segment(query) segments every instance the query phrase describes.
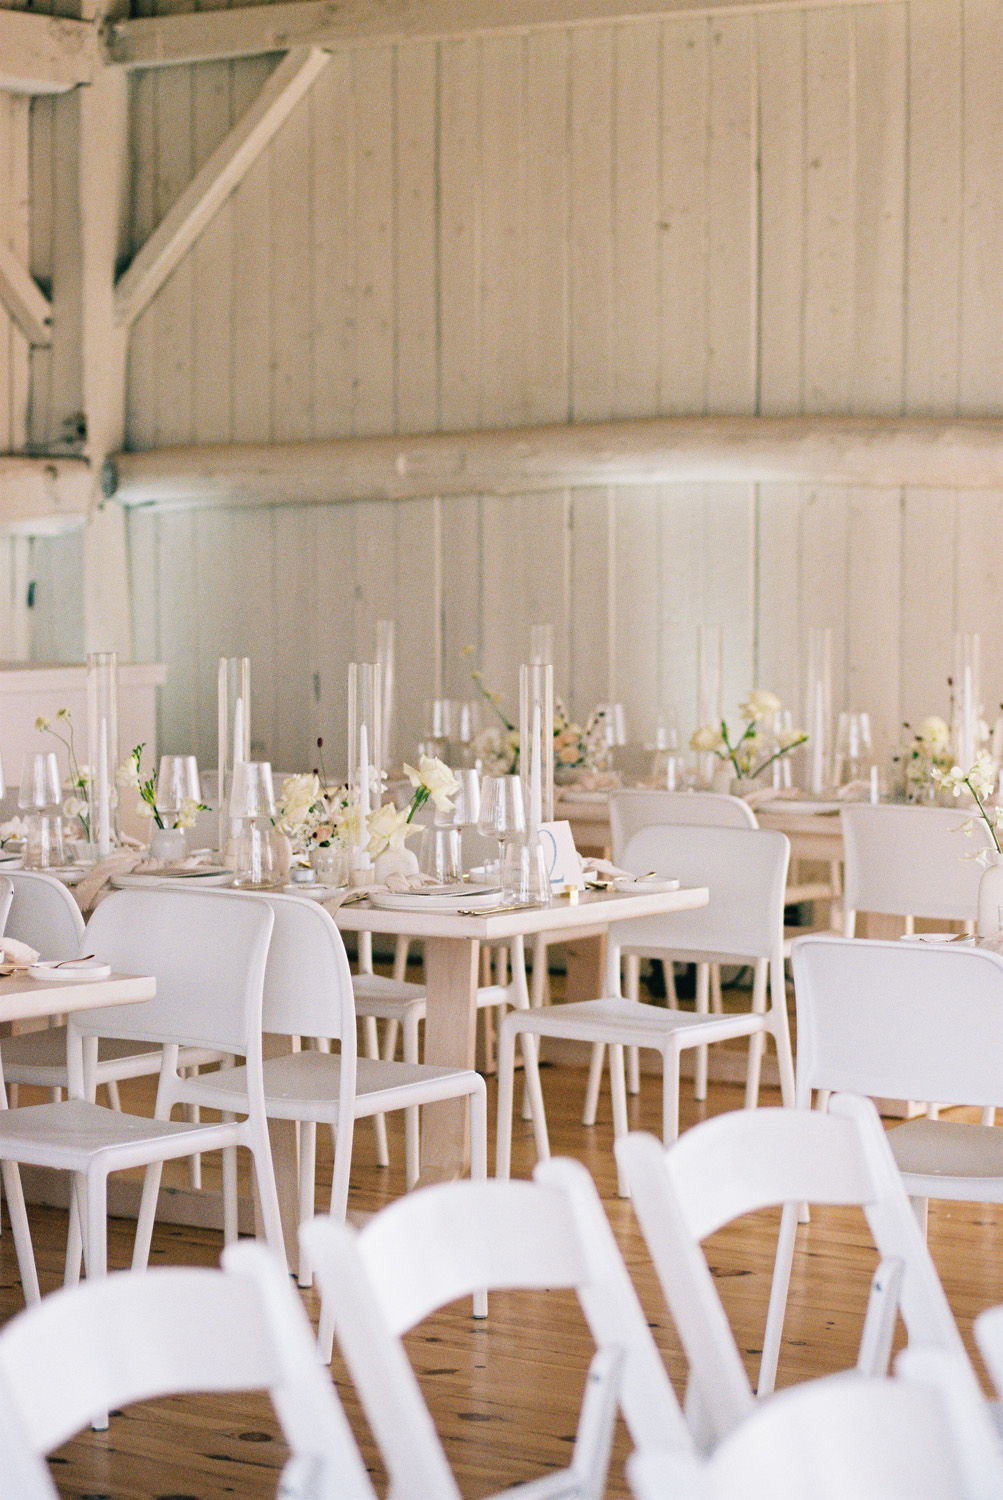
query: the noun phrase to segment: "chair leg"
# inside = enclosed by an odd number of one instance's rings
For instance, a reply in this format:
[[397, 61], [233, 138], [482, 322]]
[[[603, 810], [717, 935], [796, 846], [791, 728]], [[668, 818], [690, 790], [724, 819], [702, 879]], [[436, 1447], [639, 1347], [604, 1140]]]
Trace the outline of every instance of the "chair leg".
[[[316, 1150], [317, 1127], [315, 1121], [300, 1121], [299, 1130], [299, 1221], [301, 1225], [313, 1218], [315, 1201]], [[313, 1281], [312, 1267], [309, 1256], [300, 1238], [298, 1244], [298, 1285], [302, 1288], [309, 1288]]]
[[[628, 1133], [628, 1122], [624, 1064], [624, 1046], [619, 1043], [608, 1043], [614, 1134], [614, 1142]], [[625, 1197], [629, 1196], [629, 1191], [623, 1181], [618, 1180], [618, 1195]]]
[[[372, 1117], [376, 1163], [381, 1167], [387, 1167], [389, 1163], [385, 1115], [379, 1114]], [[363, 1023], [365, 1054], [369, 1059], [379, 1059], [380, 1053], [376, 1021], [374, 1017], [365, 1017]]]
[[[755, 1108], [758, 1102], [761, 1067], [765, 1035], [762, 1031], [750, 1035], [747, 1068], [745, 1096], [745, 1108]], [[765, 960], [758, 960], [754, 970], [752, 1010], [756, 1014], [764, 1014], [766, 1010], [767, 990], [767, 966]]]
[[121, 1106], [117, 1081], [109, 1079], [106, 1082], [105, 1086], [110, 1108], [121, 1113]]
[[383, 1060], [391, 1062], [395, 1060], [397, 1047], [398, 1036], [400, 1028], [399, 1023], [396, 1019], [390, 1019], [385, 1023], [382, 1053]]
[[598, 1042], [593, 1044], [590, 1062], [590, 1067], [582, 1123], [586, 1126], [593, 1126], [596, 1120], [603, 1068], [605, 1059], [605, 1043]]
[[[237, 1150], [236, 1146], [227, 1146], [222, 1151], [223, 1221], [224, 1244], [231, 1244], [237, 1241], [239, 1229], [238, 1224], [239, 1211], [238, 1202], [238, 1173]], [[223, 1119], [230, 1124], [233, 1120], [233, 1115], [224, 1114]]]
[[22, 1186], [17, 1163], [12, 1161], [5, 1161], [0, 1164], [0, 1174], [7, 1199], [13, 1237], [26, 1303], [31, 1304], [40, 1301], [40, 1293]]
[[928, 1198], [911, 1197], [910, 1201], [924, 1239], [926, 1240], [928, 1233]]
[[[639, 1002], [640, 976], [640, 954], [626, 954], [624, 963], [626, 992], [629, 998]], [[627, 1087], [630, 1094], [635, 1096], [640, 1093], [639, 1048], [632, 1046], [627, 1050]]]
[[286, 1263], [284, 1236], [270, 1145], [266, 1124], [260, 1132], [252, 1126], [250, 1145], [254, 1167], [254, 1174], [265, 1239], [268, 1246], [282, 1263]]
[[[482, 1080], [478, 1079], [479, 1086], [469, 1096], [469, 1110], [472, 1180], [487, 1180], [487, 1117], [486, 1092]], [[473, 1291], [473, 1317], [486, 1318], [488, 1313], [487, 1290], [483, 1288]]]
[[328, 1210], [331, 1217], [343, 1222], [347, 1213], [347, 1204], [350, 1182], [350, 1174], [354, 1129], [354, 1122], [350, 1121], [340, 1129], [332, 1126], [332, 1135], [334, 1143], [334, 1154], [332, 1172], [331, 1193]]
[[679, 1111], [681, 1056], [678, 1047], [669, 1047], [663, 1051], [662, 1062], [662, 1109], [663, 1113], [662, 1126], [663, 1145], [667, 1147], [678, 1138], [679, 1128]]
[[[406, 1184], [408, 1191], [416, 1185], [420, 1172], [420, 1110], [418, 1106], [409, 1106], [404, 1112]], [[403, 1058], [406, 1063], [417, 1064], [419, 1060], [419, 1040], [418, 1036], [419, 1018], [417, 1013], [412, 1013], [404, 1020], [403, 1035]]]
[[498, 1084], [496, 1152], [496, 1178], [505, 1179], [510, 1177], [514, 1075], [515, 1029], [503, 1023], [499, 1031], [497, 1076]]
[[713, 963], [710, 967], [710, 1003], [711, 1011], [716, 1014], [723, 1014], [723, 1006], [721, 976], [721, 966]]
[[[86, 1185], [87, 1213], [86, 1239], [87, 1245], [87, 1279], [106, 1276], [107, 1272], [107, 1177], [101, 1172], [93, 1171], [87, 1174]], [[108, 1412], [99, 1412], [93, 1416], [91, 1424], [93, 1430], [102, 1431], [108, 1428]]]
[[764, 1335], [757, 1394], [761, 1398], [772, 1393], [775, 1387], [795, 1244], [799, 1208], [798, 1204], [786, 1204], [782, 1211], [768, 1312]]
[[[702, 1045], [696, 1049], [694, 1075], [695, 1076], [694, 1097], [696, 1101], [705, 1101], [707, 1094], [708, 1062], [708, 1049], [706, 1045]], [[696, 1013], [705, 1015], [709, 1013], [709, 965], [702, 963], [697, 965], [696, 978]]]
[[[134, 1242], [132, 1269], [136, 1271], [146, 1270], [148, 1263], [163, 1168], [162, 1162], [152, 1162], [146, 1168]], [[224, 1218], [226, 1217], [225, 1208], [226, 1199], [224, 1194]]]

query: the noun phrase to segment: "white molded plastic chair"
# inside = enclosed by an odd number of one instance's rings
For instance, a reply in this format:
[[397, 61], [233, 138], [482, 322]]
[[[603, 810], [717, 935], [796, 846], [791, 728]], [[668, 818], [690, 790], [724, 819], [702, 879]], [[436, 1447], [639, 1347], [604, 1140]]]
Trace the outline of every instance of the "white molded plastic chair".
[[311, 1326], [282, 1268], [264, 1247], [244, 1242], [226, 1249], [223, 1270], [163, 1267], [140, 1275], [120, 1274], [58, 1291], [10, 1321], [0, 1333], [0, 1389], [7, 1389], [17, 1419], [35, 1453], [42, 1455], [60, 1446], [79, 1429], [110, 1409], [171, 1394], [268, 1390], [292, 1455], [283, 1470], [280, 1493], [289, 1500], [376, 1500], [374, 1491], [333, 1384], [317, 1362]]
[[[757, 1103], [763, 1039], [771, 1034], [776, 1047], [784, 1103], [794, 1103], [794, 1076], [785, 998], [783, 951], [783, 905], [790, 844], [783, 834], [764, 830], [676, 825], [644, 829], [630, 841], [623, 862], [628, 869], [678, 877], [684, 887], [709, 886], [709, 904], [699, 909], [611, 924], [607, 946], [606, 996], [596, 1000], [508, 1013], [500, 1034], [497, 1175], [507, 1178], [510, 1168], [512, 1099], [515, 1039], [522, 1031], [609, 1044], [615, 1138], [628, 1132], [622, 1047], [634, 1045], [660, 1051], [663, 1061], [663, 1137], [667, 1145], [678, 1133], [680, 1055], [684, 1049], [745, 1036], [750, 1038], [745, 1103]], [[639, 951], [669, 952], [696, 962], [752, 962], [754, 975], [751, 1011], [718, 1015], [682, 1013], [636, 1002], [619, 994], [620, 945]], [[628, 1192], [621, 1172], [618, 1186], [623, 1197]]]
[[954, 1361], [940, 1352], [924, 1351], [920, 1361], [909, 1350], [897, 1361], [895, 1378], [868, 1378], [849, 1371], [781, 1391], [737, 1428], [708, 1460], [661, 1454], [635, 1454], [628, 1460], [627, 1473], [636, 1500], [826, 1500], [1002, 1500], [1003, 1482], [998, 1446], [977, 1392], [966, 1397], [966, 1410], [959, 1419], [949, 1392]]
[[[986, 1116], [1003, 1101], [1003, 1080], [997, 1063], [1003, 1043], [1003, 957], [988, 950], [953, 944], [812, 937], [794, 943], [793, 958], [798, 1025], [797, 1099], [800, 1106], [810, 1107], [812, 1090], [844, 1089], [884, 1098], [936, 1100], [940, 1105], [978, 1105]], [[892, 1130], [888, 1140], [913, 1200], [934, 1198], [1003, 1202], [1003, 1133], [989, 1125], [913, 1118]]]
[[[666, 1152], [651, 1135], [635, 1133], [616, 1143], [617, 1156], [630, 1187], [634, 1207], [691, 1367], [687, 1414], [700, 1446], [711, 1447], [747, 1417], [755, 1404], [750, 1383], [699, 1242], [741, 1215], [783, 1204], [784, 1219], [795, 1222], [801, 1202], [862, 1206], [881, 1261], [873, 1281], [857, 1366], [865, 1374], [886, 1373], [896, 1313], [900, 1308], [911, 1341], [940, 1348], [965, 1361], [960, 1335], [907, 1198], [873, 1103], [856, 1095], [836, 1095], [829, 1113], [774, 1109], [734, 1112], [694, 1125]], [[760, 1371], [760, 1395], [772, 1391], [783, 1325], [792, 1246], [781, 1235]]]
[[[340, 1053], [306, 1049], [266, 1059], [263, 1070], [264, 1108], [268, 1117], [304, 1122], [301, 1134], [300, 1221], [313, 1217], [315, 1137], [318, 1122], [336, 1131], [330, 1213], [345, 1218], [355, 1119], [459, 1097], [470, 1100], [471, 1170], [475, 1177], [486, 1177], [486, 1093], [483, 1079], [474, 1070], [357, 1058], [353, 986], [342, 937], [330, 914], [315, 902], [298, 896], [270, 895], [254, 898], [269, 906], [275, 920], [264, 983], [263, 1030], [275, 1034], [340, 1040]], [[247, 1109], [248, 1070], [237, 1067], [184, 1080], [177, 1097], [226, 1112]], [[308, 1286], [312, 1278], [307, 1260], [300, 1255], [300, 1282]], [[225, 1198], [235, 1197], [235, 1182], [228, 1171], [224, 1183]]]
[[[632, 837], [649, 827], [677, 824], [747, 828], [758, 828], [758, 822], [749, 804], [740, 798], [724, 794], [632, 789], [610, 792], [609, 809], [612, 863], [621, 864]], [[625, 990], [629, 998], [639, 1000], [640, 957], [663, 957], [667, 1000], [670, 1008], [677, 1008], [672, 957], [623, 949]], [[701, 963], [696, 965], [697, 983], [697, 1011], [722, 1011], [720, 965]], [[593, 1048], [583, 1121], [586, 1126], [595, 1124], [600, 1089], [604, 1047], [598, 1045]], [[707, 1048], [698, 1048], [693, 1097], [700, 1101], [706, 1097], [707, 1075]], [[638, 1049], [630, 1048], [628, 1054], [628, 1090], [635, 1095], [640, 1091]]]
[[[439, 1307], [473, 1293], [476, 1311], [486, 1313], [485, 1288], [574, 1288], [601, 1355], [623, 1351], [618, 1400], [635, 1448], [691, 1450], [688, 1430], [590, 1175], [580, 1163], [560, 1158], [537, 1166], [533, 1182], [458, 1182], [421, 1189], [389, 1205], [358, 1231], [321, 1217], [301, 1228], [323, 1292], [320, 1349], [329, 1358], [335, 1332], [390, 1477], [394, 1500], [418, 1500], [453, 1481], [440, 1453], [437, 1467], [423, 1469], [414, 1438], [431, 1422], [399, 1337]], [[590, 1466], [581, 1464], [577, 1446], [572, 1469], [535, 1482], [527, 1491], [534, 1496], [602, 1496], [608, 1455], [608, 1415], [599, 1401], [598, 1422], [589, 1435], [584, 1407], [578, 1442], [594, 1455]]]
[[[91, 950], [81, 946], [85, 924], [73, 896], [59, 880], [42, 872], [12, 872], [14, 900], [4, 933], [31, 944], [44, 958], [66, 959]], [[18, 1102], [17, 1089], [22, 1085], [48, 1089], [55, 1101], [67, 1087], [66, 1025], [54, 1025], [4, 1038], [0, 1046], [4, 1076], [13, 1106]], [[106, 1087], [110, 1105], [119, 1110], [118, 1081], [160, 1072], [161, 1047], [125, 1039], [100, 1039], [94, 1076], [97, 1085]], [[184, 1049], [180, 1058], [183, 1066], [197, 1066], [216, 1060], [219, 1054], [205, 1049]], [[199, 1186], [196, 1173], [191, 1185]]]
[[[9, 877], [0, 875], [0, 934], [5, 933], [5, 926], [13, 900], [13, 885]], [[11, 932], [6, 936], [14, 936]]]
[[981, 866], [964, 855], [974, 853], [989, 840], [981, 819], [968, 839], [959, 830], [966, 811], [963, 807], [937, 808], [887, 804], [851, 804], [840, 810], [844, 849], [844, 936], [853, 937], [857, 910], [905, 917], [909, 933], [915, 917], [973, 924], [976, 917]]
[[[67, 1029], [69, 1100], [0, 1111], [0, 1161], [32, 1163], [75, 1173], [77, 1214], [71, 1212], [67, 1265], [71, 1279], [79, 1261], [78, 1214], [84, 1219], [88, 1275], [99, 1276], [106, 1270], [106, 1185], [109, 1172], [242, 1144], [252, 1151], [266, 1235], [277, 1255], [283, 1254], [283, 1238], [269, 1145], [261, 1079], [261, 994], [273, 918], [269, 907], [256, 898], [222, 893], [159, 890], [116, 891], [98, 906], [85, 929], [88, 949], [111, 964], [113, 972], [154, 975], [157, 986], [156, 998], [143, 1003], [73, 1013]], [[187, 1044], [247, 1058], [246, 1121], [203, 1124], [171, 1122], [171, 1108], [182, 1099], [185, 1081], [177, 1074], [179, 1048]], [[106, 1110], [93, 1103], [93, 1055], [97, 1037], [103, 1034], [149, 1042], [164, 1048], [154, 1119]], [[147, 1173], [136, 1231], [133, 1268], [147, 1265], [160, 1171]], [[236, 1223], [227, 1225], [227, 1239], [236, 1238]]]

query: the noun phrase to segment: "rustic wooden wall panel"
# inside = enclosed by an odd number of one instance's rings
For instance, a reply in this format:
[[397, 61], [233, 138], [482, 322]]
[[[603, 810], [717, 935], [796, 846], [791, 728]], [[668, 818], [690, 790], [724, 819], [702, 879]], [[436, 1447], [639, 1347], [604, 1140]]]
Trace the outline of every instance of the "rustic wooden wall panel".
[[[664, 413], [1000, 413], [1003, 372], [1003, 111], [997, 83], [1003, 59], [998, 0], [892, 0], [882, 4], [582, 26], [533, 34], [377, 47], [338, 54], [136, 324], [129, 354], [129, 440], [133, 445], [421, 431]], [[318, 732], [342, 747], [346, 663], [372, 654], [375, 619], [397, 617], [402, 753], [419, 737], [426, 697], [468, 691], [467, 643], [511, 708], [532, 620], [554, 623], [558, 687], [580, 716], [615, 690], [642, 736], [674, 704], [684, 733], [693, 725], [697, 624], [724, 626], [727, 710], [755, 680], [800, 706], [807, 629], [834, 627], [837, 706], [871, 709], [880, 737], [894, 739], [900, 720], [943, 708], [955, 628], [983, 631], [987, 704], [998, 701], [999, 497], [810, 486], [683, 485], [203, 515], [131, 513], [137, 649], [172, 666], [161, 725], [173, 748], [208, 732], [215, 656], [247, 649], [255, 659], [255, 738], [276, 763], [307, 764]], [[132, 246], [138, 247], [262, 84], [272, 58], [135, 75]], [[60, 159], [75, 129], [70, 105], [39, 100], [31, 107], [32, 268], [59, 278]], [[72, 405], [72, 378], [39, 352], [33, 357], [31, 432], [51, 432]], [[0, 326], [0, 435], [11, 423], [9, 329]], [[0, 163], [10, 154], [11, 114], [0, 119]]]

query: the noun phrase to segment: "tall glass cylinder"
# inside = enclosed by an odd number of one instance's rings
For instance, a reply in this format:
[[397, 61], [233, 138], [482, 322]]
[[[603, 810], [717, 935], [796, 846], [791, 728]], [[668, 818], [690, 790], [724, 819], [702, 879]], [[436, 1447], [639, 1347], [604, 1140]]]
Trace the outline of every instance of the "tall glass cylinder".
[[224, 852], [229, 841], [231, 830], [230, 803], [233, 787], [233, 772], [235, 764], [250, 761], [250, 658], [237, 658], [220, 658], [218, 672], [218, 774], [217, 793], [219, 813], [219, 849]]
[[547, 665], [553, 665], [553, 625], [549, 623], [538, 623], [531, 626], [529, 662], [532, 664]]
[[382, 672], [380, 663], [350, 663], [348, 678], [348, 774], [349, 822], [352, 838], [350, 849], [350, 880], [356, 884], [366, 884], [372, 877], [372, 861], [368, 851], [368, 817], [380, 806], [382, 794], [383, 753], [382, 734]]
[[527, 830], [530, 838], [537, 834], [541, 823], [553, 821], [553, 751], [554, 739], [553, 716], [553, 668], [551, 664], [530, 663], [520, 666], [520, 769], [527, 812]]
[[381, 670], [381, 729], [383, 756], [387, 765], [396, 765], [394, 739], [395, 680], [395, 644], [396, 624], [394, 620], [381, 619], [376, 621], [376, 661]]
[[88, 653], [87, 662], [88, 763], [89, 770], [88, 799], [90, 810], [89, 826], [98, 857], [106, 857], [118, 841], [118, 816], [115, 772], [120, 762], [118, 733], [118, 665], [116, 653]]
[[806, 685], [805, 716], [805, 728], [808, 735], [807, 750], [807, 790], [814, 795], [820, 795], [833, 786], [832, 750], [833, 715], [832, 698], [832, 630], [828, 627], [816, 627], [809, 631]]
[[956, 632], [954, 641], [953, 704], [954, 708], [952, 729], [954, 754], [958, 763], [966, 773], [973, 765], [980, 746], [979, 722], [981, 713], [980, 652], [980, 636], [976, 633]]
[[[722, 720], [722, 684], [723, 680], [722, 631], [721, 625], [698, 625], [697, 680], [697, 722], [700, 727], [709, 726], [718, 731]], [[701, 784], [707, 787], [712, 785], [719, 759], [712, 753], [702, 753], [698, 759], [698, 773]]]

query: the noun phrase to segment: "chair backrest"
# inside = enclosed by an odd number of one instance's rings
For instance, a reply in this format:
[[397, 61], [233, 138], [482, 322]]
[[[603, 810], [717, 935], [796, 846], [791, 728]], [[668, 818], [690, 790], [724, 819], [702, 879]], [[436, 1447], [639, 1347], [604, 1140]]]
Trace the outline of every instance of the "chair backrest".
[[331, 1299], [337, 1336], [391, 1474], [394, 1494], [422, 1494], [409, 1474], [408, 1434], [383, 1403], [390, 1370], [404, 1391], [415, 1379], [397, 1337], [438, 1307], [481, 1288], [574, 1288], [598, 1347], [625, 1350], [619, 1401], [635, 1446], [689, 1449], [690, 1441], [682, 1414], [591, 1178], [582, 1164], [560, 1158], [538, 1164], [532, 1181], [455, 1182], [415, 1191], [392, 1203], [357, 1232], [326, 1217], [301, 1228], [326, 1299]]
[[80, 943], [84, 930], [84, 920], [70, 891], [56, 878], [43, 872], [16, 871], [7, 873], [13, 888], [13, 900], [4, 930], [5, 935], [27, 943], [47, 959], [60, 960], [76, 957], [81, 951]]
[[693, 957], [774, 958], [782, 962], [784, 900], [790, 848], [785, 834], [759, 829], [672, 824], [647, 827], [631, 838], [619, 863], [639, 875], [654, 870], [659, 876], [678, 877], [683, 886], [708, 886], [709, 904], [695, 910], [616, 923], [610, 934], [622, 947], [669, 951]]
[[612, 791], [609, 795], [609, 811], [612, 859], [618, 864], [632, 836], [646, 827], [679, 823], [712, 826], [755, 828], [759, 824], [749, 804], [740, 798], [719, 793], [674, 792], [666, 790], [631, 789]]
[[0, 935], [5, 931], [5, 925], [13, 900], [13, 884], [7, 876], [0, 876]]
[[997, 1061], [1003, 1053], [1003, 957], [986, 950], [955, 944], [932, 944], [915, 941], [868, 941], [818, 935], [797, 939], [791, 948], [797, 1012], [797, 1099], [807, 1105], [813, 1088], [846, 1090], [880, 1097], [935, 1100], [943, 1104], [1003, 1105], [1003, 1082]]
[[636, 1500], [641, 1500], [771, 1500], [844, 1500], [850, 1496], [880, 1497], [884, 1500], [999, 1500], [1001, 1489], [999, 1456], [984, 1446], [981, 1469], [969, 1463], [947, 1405], [934, 1386], [899, 1378], [868, 1378], [848, 1371], [786, 1389], [756, 1411], [704, 1462], [648, 1454], [632, 1457], [627, 1466]]
[[262, 1013], [262, 1030], [279, 1034], [339, 1038], [353, 1048], [355, 1040], [355, 1016], [351, 972], [341, 933], [329, 913], [315, 901], [307, 897], [268, 894], [261, 896], [273, 913], [274, 923], [265, 973]]
[[733, 1219], [775, 1205], [809, 1203], [862, 1206], [882, 1260], [898, 1260], [903, 1269], [898, 1303], [911, 1339], [965, 1358], [961, 1339], [872, 1102], [856, 1096], [835, 1095], [828, 1114], [809, 1110], [763, 1109], [721, 1115], [690, 1128], [667, 1150], [653, 1137], [636, 1132], [616, 1142], [617, 1159], [628, 1182], [633, 1205], [690, 1364], [690, 1378], [699, 1402], [695, 1413], [699, 1439], [718, 1441], [748, 1416], [755, 1403], [744, 1365], [699, 1242]]
[[976, 917], [981, 866], [969, 857], [989, 841], [984, 822], [979, 818], [969, 839], [960, 830], [966, 811], [960, 807], [936, 808], [888, 804], [851, 804], [840, 810], [844, 849], [844, 909], [847, 935], [852, 935], [853, 912], [860, 911], [946, 920], [973, 921]]
[[120, 1273], [59, 1290], [15, 1317], [0, 1332], [0, 1386], [10, 1390], [20, 1424], [36, 1453], [51, 1452], [101, 1411], [174, 1393], [269, 1390], [293, 1456], [286, 1476], [313, 1482], [281, 1493], [374, 1500], [375, 1494], [330, 1378], [318, 1363], [310, 1325], [283, 1269], [263, 1246], [245, 1243], [227, 1248], [223, 1270], [163, 1267], [140, 1274]]
[[97, 906], [84, 931], [87, 950], [110, 964], [114, 972], [155, 976], [156, 997], [143, 1003], [73, 1013], [69, 1026], [82, 1034], [205, 1046], [260, 1059], [261, 1001], [268, 947], [274, 920], [270, 905], [256, 897], [223, 892], [160, 889], [114, 891]]

